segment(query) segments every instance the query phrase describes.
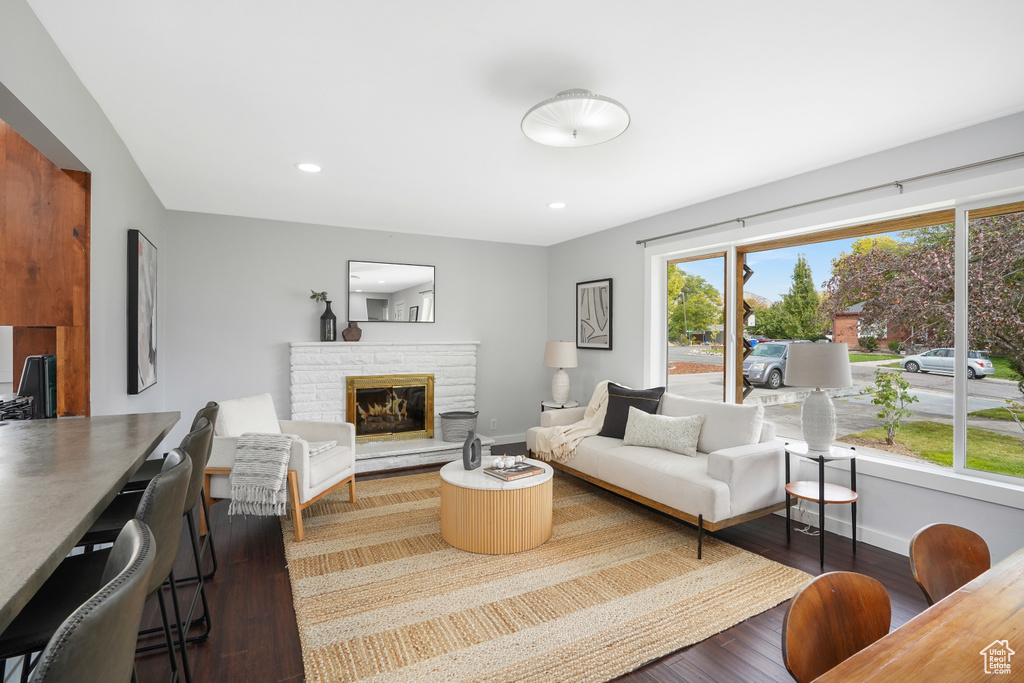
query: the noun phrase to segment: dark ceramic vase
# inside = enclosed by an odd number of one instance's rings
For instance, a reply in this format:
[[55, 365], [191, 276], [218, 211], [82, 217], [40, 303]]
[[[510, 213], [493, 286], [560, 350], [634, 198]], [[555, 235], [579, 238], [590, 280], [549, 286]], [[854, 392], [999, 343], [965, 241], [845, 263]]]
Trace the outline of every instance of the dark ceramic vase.
[[337, 319], [331, 308], [331, 301], [326, 301], [326, 308], [320, 319], [320, 341], [325, 342], [336, 341], [337, 337]]
[[480, 438], [476, 435], [475, 431], [469, 431], [463, 447], [463, 465], [466, 470], [472, 470], [480, 467], [482, 460], [482, 446]]
[[342, 336], [345, 341], [352, 342], [360, 341], [362, 331], [356, 322], [349, 322], [347, 328], [342, 332]]

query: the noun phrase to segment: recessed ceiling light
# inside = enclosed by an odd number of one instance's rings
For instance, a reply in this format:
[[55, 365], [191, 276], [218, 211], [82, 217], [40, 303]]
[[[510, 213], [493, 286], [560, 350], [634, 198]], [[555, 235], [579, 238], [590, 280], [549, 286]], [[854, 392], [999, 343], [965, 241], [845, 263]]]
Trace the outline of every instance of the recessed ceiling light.
[[295, 166], [300, 170], [309, 173], [319, 173], [322, 169], [319, 165], [311, 163], [300, 163]]
[[562, 209], [566, 207], [566, 203], [562, 202], [552, 202], [547, 205], [549, 209]]

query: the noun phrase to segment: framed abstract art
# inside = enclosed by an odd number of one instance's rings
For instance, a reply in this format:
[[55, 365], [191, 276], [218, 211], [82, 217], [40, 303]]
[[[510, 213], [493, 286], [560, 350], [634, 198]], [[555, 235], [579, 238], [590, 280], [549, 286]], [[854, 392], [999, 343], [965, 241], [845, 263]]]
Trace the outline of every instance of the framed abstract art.
[[612, 278], [576, 283], [576, 347], [582, 349], [612, 350]]
[[128, 394], [137, 395], [157, 382], [157, 248], [138, 230], [131, 228], [128, 232], [128, 289], [127, 304]]

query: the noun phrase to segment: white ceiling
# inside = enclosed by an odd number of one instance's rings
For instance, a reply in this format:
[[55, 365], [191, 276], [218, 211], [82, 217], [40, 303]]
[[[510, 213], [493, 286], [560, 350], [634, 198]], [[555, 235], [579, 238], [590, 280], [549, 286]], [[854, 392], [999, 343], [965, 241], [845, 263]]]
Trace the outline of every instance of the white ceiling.
[[[166, 208], [371, 229], [547, 245], [820, 167], [1024, 110], [1024, 3], [1019, 0], [874, 0], [840, 3], [805, 0], [695, 2], [691, 0], [518, 0], [514, 2], [459, 0], [302, 0], [174, 0], [27, 0], [123, 139]], [[624, 103], [633, 119], [625, 134], [607, 144], [577, 149], [546, 148], [526, 139], [518, 128], [523, 114], [536, 103], [568, 88], [586, 88]], [[321, 164], [323, 172], [313, 176], [294, 169], [301, 160]], [[551, 201], [566, 201], [563, 211], [546, 208]]]

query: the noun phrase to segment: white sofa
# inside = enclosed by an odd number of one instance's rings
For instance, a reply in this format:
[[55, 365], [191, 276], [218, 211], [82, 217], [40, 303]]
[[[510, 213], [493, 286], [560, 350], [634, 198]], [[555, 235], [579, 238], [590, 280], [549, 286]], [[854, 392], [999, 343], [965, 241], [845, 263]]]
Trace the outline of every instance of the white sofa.
[[[693, 524], [698, 527], [698, 559], [701, 555], [703, 531], [714, 531], [785, 508], [784, 442], [775, 438], [774, 424], [764, 421], [762, 406], [728, 404], [691, 399], [667, 393], [661, 399], [657, 413], [670, 416], [704, 415], [695, 458], [656, 448], [623, 445], [623, 439], [595, 436], [582, 439], [575, 456], [567, 463], [550, 462], [556, 468]], [[527, 434], [527, 447], [532, 455], [535, 451], [537, 430], [545, 427], [572, 424], [582, 419], [585, 407], [541, 412], [541, 426], [530, 429]]]

